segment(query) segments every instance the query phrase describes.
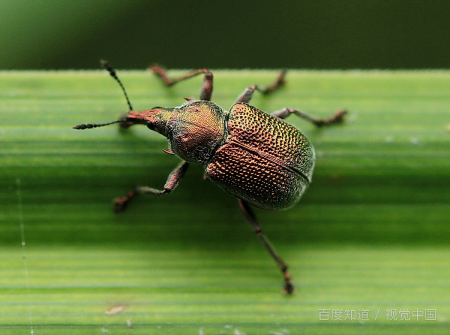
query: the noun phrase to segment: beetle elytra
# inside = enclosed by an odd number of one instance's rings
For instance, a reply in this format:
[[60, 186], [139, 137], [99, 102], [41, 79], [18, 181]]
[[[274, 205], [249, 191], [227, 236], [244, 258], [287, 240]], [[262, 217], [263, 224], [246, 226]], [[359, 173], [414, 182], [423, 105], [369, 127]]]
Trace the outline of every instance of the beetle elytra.
[[130, 110], [125, 117], [112, 122], [100, 124], [80, 124], [73, 129], [89, 129], [118, 123], [120, 127], [127, 128], [134, 125], [142, 124], [166, 137], [169, 143], [168, 153], [177, 155], [182, 161], [169, 175], [163, 189], [157, 189], [145, 186], [136, 187], [124, 197], [116, 199], [114, 208], [117, 213], [124, 210], [129, 201], [139, 194], [162, 195], [172, 192], [183, 177], [190, 163], [201, 163], [205, 168], [205, 176], [220, 187], [237, 197], [241, 209], [245, 217], [282, 272], [284, 279], [284, 291], [290, 295], [294, 289], [286, 264], [278, 255], [263, 233], [250, 205], [264, 209], [275, 210], [291, 207], [297, 202], [311, 181], [315, 160], [315, 153], [312, 144], [302, 132], [284, 120], [289, 115], [294, 114], [320, 127], [326, 125], [343, 122], [346, 111], [340, 110], [328, 119], [321, 119], [292, 108], [284, 108], [269, 115], [248, 104], [256, 90], [264, 94], [269, 94], [284, 84], [285, 71], [281, 72], [273, 84], [266, 88], [255, 85], [247, 88], [237, 99], [235, 104], [227, 111], [210, 101], [213, 89], [213, 75], [208, 69], [200, 69], [174, 79], [169, 79], [163, 69], [155, 65], [151, 70], [168, 86], [200, 74], [204, 75], [199, 101], [186, 98], [187, 102], [179, 107], [169, 108], [156, 107], [146, 111], [134, 111], [124, 88], [114, 69], [106, 61], [101, 62], [122, 89]]

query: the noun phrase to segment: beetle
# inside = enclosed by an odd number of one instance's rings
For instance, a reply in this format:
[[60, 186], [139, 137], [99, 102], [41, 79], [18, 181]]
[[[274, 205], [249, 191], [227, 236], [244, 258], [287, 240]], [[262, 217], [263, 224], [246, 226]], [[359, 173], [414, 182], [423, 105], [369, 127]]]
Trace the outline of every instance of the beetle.
[[346, 111], [341, 109], [328, 119], [321, 119], [296, 109], [286, 108], [274, 112], [270, 115], [248, 104], [256, 90], [264, 94], [269, 94], [284, 84], [286, 71], [280, 73], [273, 84], [266, 88], [256, 85], [246, 88], [227, 112], [211, 101], [213, 86], [213, 74], [207, 69], [199, 69], [174, 79], [168, 77], [165, 70], [157, 65], [152, 66], [151, 70], [161, 79], [166, 86], [171, 86], [181, 81], [203, 74], [204, 78], [201, 88], [199, 101], [187, 98], [183, 105], [173, 108], [156, 107], [143, 111], [134, 111], [123, 85], [113, 68], [106, 61], [102, 61], [103, 66], [121, 87], [130, 110], [125, 117], [115, 121], [101, 124], [80, 124], [73, 129], [89, 129], [117, 123], [123, 128], [142, 124], [166, 137], [169, 143], [169, 149], [164, 151], [179, 157], [182, 161], [169, 175], [163, 189], [157, 189], [145, 186], [137, 186], [125, 196], [115, 200], [114, 207], [115, 213], [124, 210], [131, 199], [142, 193], [158, 196], [168, 194], [176, 188], [191, 163], [201, 163], [205, 168], [205, 176], [220, 187], [238, 198], [239, 205], [246, 219], [282, 272], [284, 279], [284, 291], [289, 294], [293, 293], [294, 287], [286, 264], [276, 252], [262, 231], [251, 206], [269, 210], [287, 209], [297, 203], [311, 181], [315, 162], [315, 152], [312, 144], [301, 131], [284, 120], [288, 115], [294, 114], [314, 124], [318, 127], [343, 122]]

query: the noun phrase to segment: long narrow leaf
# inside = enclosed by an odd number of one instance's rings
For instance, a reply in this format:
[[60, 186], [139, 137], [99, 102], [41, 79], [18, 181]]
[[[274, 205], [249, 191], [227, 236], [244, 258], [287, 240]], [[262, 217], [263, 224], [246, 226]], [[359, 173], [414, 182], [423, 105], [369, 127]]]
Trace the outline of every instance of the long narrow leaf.
[[[442, 334], [450, 317], [449, 255], [450, 181], [450, 73], [443, 71], [425, 72], [350, 72], [289, 71], [286, 86], [269, 96], [255, 95], [251, 104], [268, 112], [290, 106], [324, 117], [344, 108], [350, 110], [346, 124], [320, 129], [292, 116], [287, 120], [303, 130], [315, 145], [317, 159], [313, 182], [298, 205], [284, 212], [255, 210], [265, 232], [290, 267], [298, 291], [291, 298], [281, 295], [282, 276], [244, 220], [234, 198], [203, 178], [203, 167], [193, 165], [174, 193], [164, 197], [139, 197], [120, 215], [112, 213], [112, 198], [125, 195], [136, 184], [160, 188], [180, 159], [163, 153], [168, 141], [142, 126], [124, 132], [113, 126], [79, 132], [71, 128], [77, 124], [112, 122], [128, 111], [119, 86], [104, 72], [0, 72], [0, 267], [0, 327], [2, 334], [23, 334], [33, 329], [36, 334], [91, 334], [96, 333], [171, 334], [359, 334], [365, 331], [375, 334], [407, 333], [419, 329], [421, 334]], [[142, 110], [157, 106], [176, 106], [183, 103], [183, 97], [198, 98], [201, 77], [167, 88], [145, 71], [118, 71], [135, 109]], [[269, 85], [277, 74], [271, 71], [216, 71], [213, 101], [228, 109], [244, 88], [254, 84]], [[389, 320], [390, 310], [409, 310], [410, 320]], [[436, 320], [425, 320], [425, 311], [435, 311]], [[344, 310], [350, 311], [350, 317], [344, 320]]]

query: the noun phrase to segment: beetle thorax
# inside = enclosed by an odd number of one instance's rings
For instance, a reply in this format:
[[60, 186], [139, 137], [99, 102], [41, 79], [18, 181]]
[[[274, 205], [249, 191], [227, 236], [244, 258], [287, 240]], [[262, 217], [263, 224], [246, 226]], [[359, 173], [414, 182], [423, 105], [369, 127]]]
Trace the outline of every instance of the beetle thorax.
[[191, 162], [197, 162], [205, 164], [209, 161], [217, 149], [225, 140], [225, 124], [226, 112], [217, 105], [209, 101], [190, 101], [184, 105], [173, 110], [171, 116], [166, 125], [166, 136], [169, 141], [171, 150], [182, 159]]

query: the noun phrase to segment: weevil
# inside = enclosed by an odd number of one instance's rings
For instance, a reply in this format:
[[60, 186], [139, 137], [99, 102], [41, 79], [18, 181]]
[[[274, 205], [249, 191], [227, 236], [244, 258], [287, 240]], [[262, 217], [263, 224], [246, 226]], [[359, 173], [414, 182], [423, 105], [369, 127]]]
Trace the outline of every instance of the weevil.
[[281, 72], [272, 85], [265, 88], [255, 85], [246, 88], [227, 112], [211, 101], [213, 86], [213, 74], [207, 69], [199, 69], [174, 79], [169, 78], [161, 67], [155, 65], [150, 69], [169, 87], [181, 81], [203, 74], [204, 78], [201, 88], [199, 101], [187, 98], [183, 105], [173, 108], [156, 107], [143, 111], [134, 111], [124, 87], [113, 68], [106, 61], [102, 61], [103, 66], [121, 87], [130, 111], [126, 116], [115, 121], [99, 124], [80, 124], [73, 129], [89, 129], [117, 123], [123, 128], [142, 124], [166, 137], [169, 143], [169, 149], [164, 151], [179, 157], [182, 161], [169, 175], [163, 189], [157, 189], [145, 186], [136, 187], [124, 197], [117, 198], [114, 203], [115, 213], [125, 209], [130, 200], [139, 194], [147, 194], [159, 196], [171, 193], [177, 186], [191, 163], [201, 163], [205, 169], [205, 177], [236, 197], [246, 219], [282, 272], [284, 279], [284, 291], [290, 295], [295, 290], [286, 264], [279, 256], [262, 231], [251, 206], [269, 210], [279, 210], [288, 208], [296, 204], [311, 182], [315, 161], [315, 152], [312, 144], [300, 130], [283, 120], [293, 114], [313, 123], [318, 127], [343, 122], [346, 111], [341, 109], [328, 119], [318, 118], [296, 109], [286, 108], [268, 114], [249, 104], [254, 92], [258, 91], [266, 95], [276, 90], [284, 84], [286, 71]]

